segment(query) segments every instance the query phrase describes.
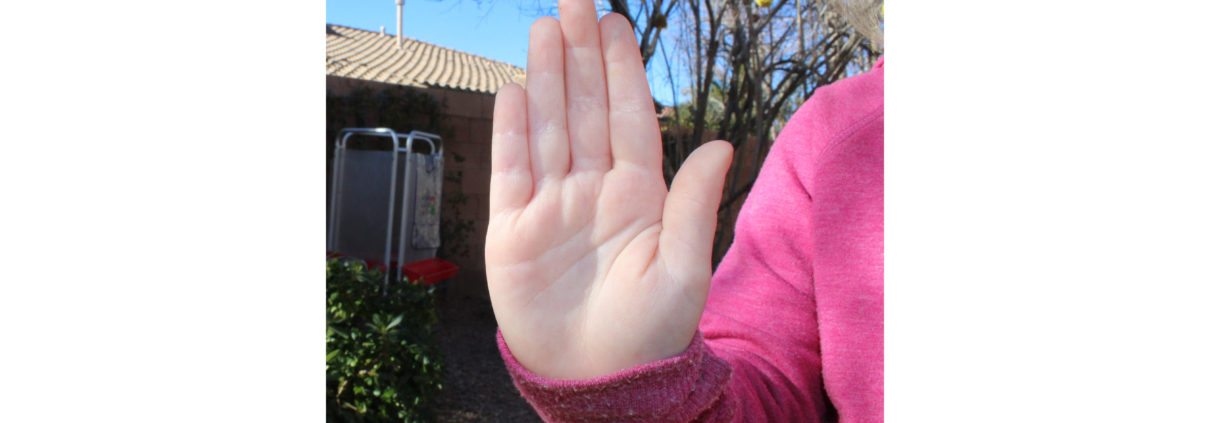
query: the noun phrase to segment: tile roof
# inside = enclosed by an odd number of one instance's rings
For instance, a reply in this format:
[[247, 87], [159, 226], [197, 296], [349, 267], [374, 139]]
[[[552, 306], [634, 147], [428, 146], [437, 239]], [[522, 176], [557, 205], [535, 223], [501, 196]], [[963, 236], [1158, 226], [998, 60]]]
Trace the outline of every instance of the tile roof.
[[329, 24], [326, 33], [326, 71], [328, 75], [363, 80], [412, 86], [428, 87], [432, 86], [486, 93], [495, 93], [499, 87], [508, 82], [524, 83], [524, 69], [509, 64], [405, 37], [402, 51], [396, 47], [395, 37], [377, 32]]

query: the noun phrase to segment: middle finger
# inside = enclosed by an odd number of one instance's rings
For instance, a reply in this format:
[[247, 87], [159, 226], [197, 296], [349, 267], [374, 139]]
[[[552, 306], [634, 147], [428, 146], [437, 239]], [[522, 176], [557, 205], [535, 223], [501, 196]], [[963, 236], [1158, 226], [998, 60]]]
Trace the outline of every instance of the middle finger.
[[577, 170], [607, 171], [611, 165], [606, 82], [596, 10], [593, 0], [560, 0], [558, 6], [563, 38], [568, 131], [573, 172]]

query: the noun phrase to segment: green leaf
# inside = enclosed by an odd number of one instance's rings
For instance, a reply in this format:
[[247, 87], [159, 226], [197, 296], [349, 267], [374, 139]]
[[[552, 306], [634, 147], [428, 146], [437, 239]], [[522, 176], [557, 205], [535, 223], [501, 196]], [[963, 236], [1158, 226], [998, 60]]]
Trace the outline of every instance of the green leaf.
[[328, 381], [329, 420], [359, 422], [389, 418], [393, 421], [410, 422], [428, 421], [424, 413], [433, 403], [432, 399], [443, 387], [441, 377], [441, 363], [433, 332], [437, 317], [433, 288], [407, 284], [392, 284], [386, 296], [380, 295], [381, 272], [364, 268], [364, 264], [353, 260], [329, 260], [326, 302], [326, 339], [325, 370]]

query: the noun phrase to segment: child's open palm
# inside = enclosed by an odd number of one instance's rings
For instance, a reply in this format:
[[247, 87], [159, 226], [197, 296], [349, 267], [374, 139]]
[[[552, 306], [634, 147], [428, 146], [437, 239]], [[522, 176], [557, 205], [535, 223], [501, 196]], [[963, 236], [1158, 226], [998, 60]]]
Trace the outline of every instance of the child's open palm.
[[706, 298], [711, 274], [711, 249], [723, 181], [732, 157], [730, 143], [712, 142], [701, 147], [682, 165], [669, 192], [663, 180], [661, 135], [634, 34], [625, 18], [611, 13], [598, 23], [593, 0], [561, 0], [559, 6], [561, 21], [541, 17], [531, 28], [526, 88], [507, 84], [497, 93], [493, 133], [490, 217], [486, 243], [486, 269], [493, 307], [502, 333], [513, 355], [528, 369], [543, 376], [568, 379], [598, 376], [675, 355], [686, 349], [695, 333]]

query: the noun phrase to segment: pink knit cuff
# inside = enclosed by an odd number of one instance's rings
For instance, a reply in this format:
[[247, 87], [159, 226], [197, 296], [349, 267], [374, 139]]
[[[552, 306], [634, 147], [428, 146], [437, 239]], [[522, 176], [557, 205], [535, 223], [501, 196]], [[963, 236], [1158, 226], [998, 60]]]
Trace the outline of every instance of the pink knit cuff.
[[732, 410], [722, 402], [723, 392], [731, 373], [729, 365], [706, 347], [699, 332], [684, 352], [676, 356], [591, 379], [573, 380], [550, 379], [533, 373], [521, 365], [510, 352], [501, 334], [497, 332], [497, 341], [500, 352], [517, 388], [541, 416], [547, 422], [584, 421], [653, 422], [728, 421]]

